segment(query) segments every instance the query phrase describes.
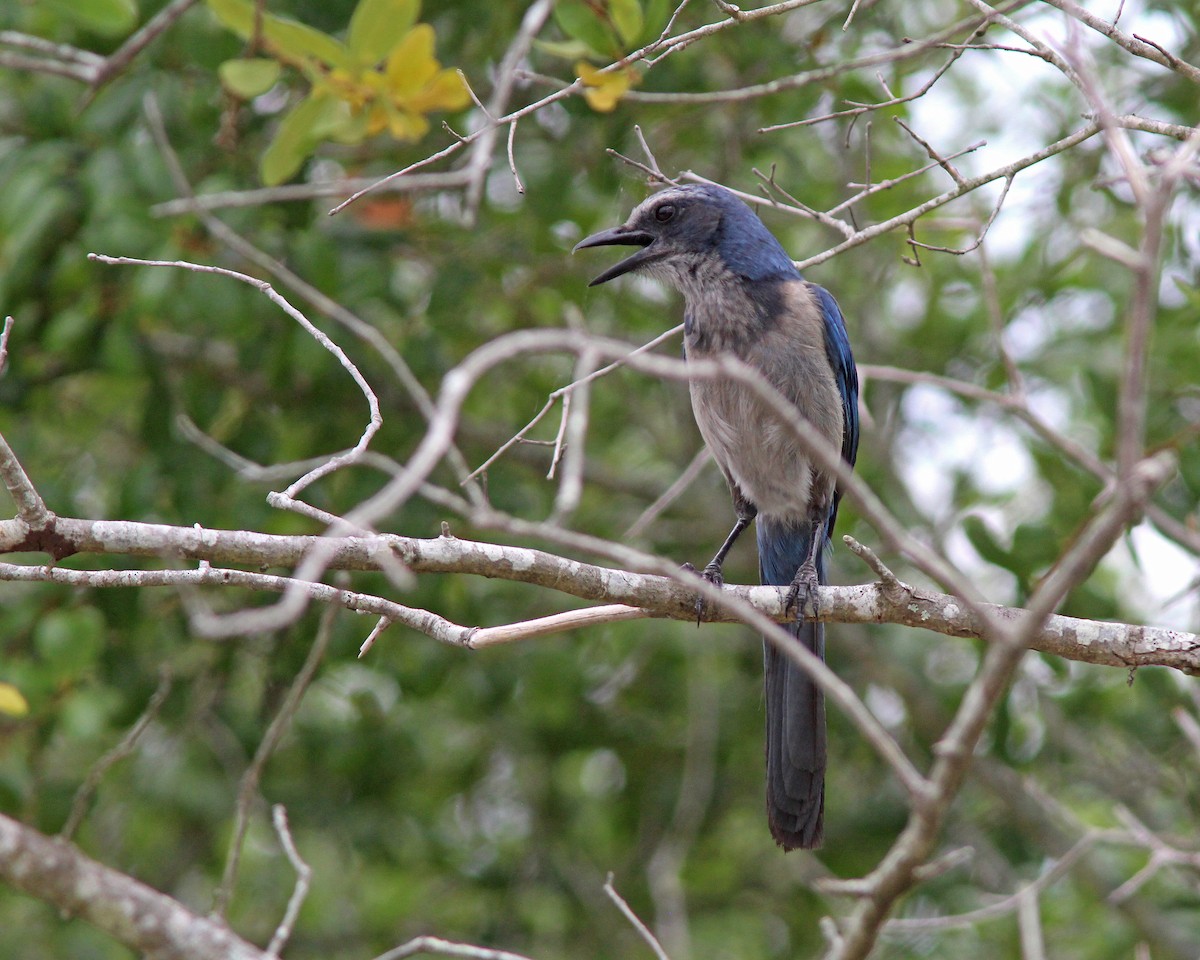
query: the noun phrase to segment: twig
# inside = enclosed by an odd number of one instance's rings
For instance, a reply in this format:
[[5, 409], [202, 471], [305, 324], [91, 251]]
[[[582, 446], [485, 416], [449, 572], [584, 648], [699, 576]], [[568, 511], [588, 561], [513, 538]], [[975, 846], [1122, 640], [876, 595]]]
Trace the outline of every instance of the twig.
[[615, 889], [613, 885], [613, 875], [610, 871], [603, 887], [604, 892], [652, 950], [658, 960], [670, 960], [659, 941]]
[[626, 540], [636, 539], [656, 520], [658, 516], [687, 490], [711, 460], [711, 453], [705, 445], [695, 455], [676, 480], [651, 504], [639, 516], [625, 531], [622, 538]]
[[434, 936], [420, 936], [378, 956], [374, 960], [400, 960], [420, 954], [432, 954], [476, 960], [532, 960], [528, 957], [508, 951], [489, 948], [445, 940]]
[[925, 150], [930, 159], [947, 172], [960, 188], [966, 183], [959, 171], [927, 141], [918, 135], [904, 119], [897, 116], [892, 119], [917, 143]]
[[[917, 168], [899, 176], [872, 183], [869, 162], [870, 155], [868, 150], [866, 175], [863, 183], [849, 183], [850, 187], [859, 190], [856, 194], [830, 208], [826, 213], [831, 215], [843, 209], [851, 208], [862, 200], [919, 176], [939, 166], [938, 161], [934, 160]], [[981, 140], [948, 155], [946, 159], [953, 160], [974, 152], [987, 145], [987, 140]]]
[[0, 332], [0, 376], [4, 373], [7, 368], [9, 339], [15, 322], [11, 315], [5, 317], [3, 328]]
[[609, 147], [604, 152], [609, 155], [646, 174], [651, 183], [675, 184], [679, 181], [667, 176], [653, 166], [634, 159], [623, 154], [613, 148]]
[[377, 622], [367, 637], [360, 646], [358, 654], [359, 659], [365, 656], [372, 648], [378, 638], [393, 622], [389, 617], [383, 616]]
[[55, 520], [55, 515], [50, 511], [32, 483], [16, 455], [3, 436], [0, 434], [0, 478], [17, 506], [18, 517], [30, 530], [39, 531], [47, 529]]
[[288, 825], [286, 809], [282, 804], [277, 804], [272, 807], [272, 819], [278, 837], [288, 859], [297, 875], [295, 885], [284, 914], [267, 948], [267, 956], [273, 958], [278, 956], [287, 943], [293, 929], [300, 910], [307, 895], [312, 876], [312, 869], [300, 856], [293, 841]]
[[619, 604], [614, 604], [564, 612], [544, 617], [496, 627], [478, 628], [472, 632], [466, 646], [476, 649], [526, 640], [557, 633], [581, 630], [606, 624], [645, 618], [651, 615], [645, 609]]
[[74, 796], [68, 817], [58, 836], [63, 841], [70, 842], [87, 812], [88, 807], [101, 781], [112, 766], [132, 753], [142, 735], [157, 716], [172, 687], [172, 676], [169, 668], [165, 666], [160, 669], [159, 682], [145, 709], [134, 724], [114, 747], [104, 754], [92, 767]]
[[514, 144], [517, 126], [517, 121], [514, 120], [509, 126], [509, 131], [507, 141], [507, 154], [510, 170], [512, 174], [518, 194], [524, 195], [525, 191], [525, 187], [517, 170], [514, 153]]
[[663, 175], [659, 164], [645, 137], [643, 129], [639, 124], [634, 124], [634, 132], [639, 145], [646, 156], [648, 164], [658, 177], [662, 177], [666, 179]]
[[899, 596], [903, 593], [911, 592], [881, 560], [870, 548], [860, 542], [850, 535], [844, 535], [842, 539], [853, 553], [865, 562], [876, 575], [885, 592], [892, 596]]
[[[768, 188], [782, 196], [797, 209], [821, 224], [832, 227], [847, 237], [852, 236], [855, 231], [852, 225], [806, 205], [782, 188], [775, 180], [775, 171], [773, 167], [769, 175], [765, 175], [758, 168], [753, 168], [752, 172], [763, 181]], [[694, 177], [701, 182], [708, 182], [704, 178]]]
[[[557, 465], [561, 460], [562, 470], [551, 516], [552, 522], [561, 523], [575, 511], [581, 499], [583, 490], [583, 474], [586, 456], [586, 441], [590, 412], [590, 382], [586, 378], [595, 370], [598, 359], [595, 354], [586, 351], [579, 356], [575, 371], [575, 382], [580, 385], [563, 399], [562, 428], [556, 441], [553, 460], [548, 477], [552, 479]], [[568, 410], [568, 400], [572, 404]]]
[[1168, 52], [1159, 45], [1139, 37], [1126, 34], [1117, 28], [1115, 20], [1110, 23], [1090, 12], [1073, 0], [1045, 0], [1051, 5], [1056, 7], [1090, 28], [1104, 35], [1127, 51], [1135, 55], [1155, 62], [1172, 70], [1192, 82], [1200, 85], [1200, 69]]
[[868, 956], [895, 901], [914, 883], [914, 873], [928, 856], [951, 803], [961, 787], [975, 747], [998, 698], [1002, 695], [1021, 657], [1028, 637], [1036, 632], [1067, 592], [1084, 579], [1149, 497], [1174, 469], [1168, 458], [1140, 462], [1137, 472], [1118, 488], [1109, 503], [1096, 514], [1033, 593], [1027, 615], [1015, 623], [1004, 625], [989, 621], [987, 631], [994, 639], [936, 750], [937, 758], [930, 774], [926, 802], [914, 804], [905, 828], [886, 856], [865, 880], [871, 892], [858, 904], [841, 931], [843, 939], [833, 955], [838, 960], [857, 960]]
[[192, 272], [215, 274], [237, 280], [259, 290], [293, 319], [328, 352], [333, 355], [352, 378], [368, 403], [369, 421], [355, 446], [345, 453], [331, 457], [295, 481], [286, 489], [285, 494], [291, 498], [317, 480], [360, 459], [383, 423], [377, 396], [357, 367], [340, 347], [267, 282], [226, 268], [183, 261], [156, 261], [89, 253], [88, 260], [114, 265], [132, 265], [181, 268]]
[[[525, 12], [517, 31], [496, 68], [492, 93], [484, 112], [488, 122], [480, 129], [477, 141], [472, 145], [467, 167], [470, 176], [465, 199], [466, 219], [468, 223], [474, 222], [483, 194], [485, 177], [489, 168], [497, 134], [504, 121], [495, 118], [507, 108], [515, 85], [517, 68], [528, 53], [535, 38], [545, 24], [551, 12], [552, 0], [535, 0]], [[520, 193], [525, 192], [516, 173], [512, 152], [518, 116], [509, 118], [508, 152]]]
[[[432, 413], [432, 402], [430, 396], [398, 351], [375, 325], [366, 322], [303, 279], [278, 260], [264, 253], [209, 212], [198, 207], [193, 210], [213, 236], [241, 256], [258, 266], [312, 304], [325, 315], [371, 346], [386, 362], [417, 408], [427, 420]], [[144, 107], [152, 134], [176, 186], [186, 201], [194, 198], [191, 185], [169, 140], [157, 100], [152, 94], [144, 98]], [[451, 464], [461, 477], [466, 471], [465, 463], [456, 448], [449, 452]], [[483, 497], [477, 489], [469, 487], [466, 494], [479, 503]]]
[[[257, 207], [280, 202], [306, 201], [335, 196], [343, 196], [347, 193], [375, 185], [378, 178], [361, 177], [280, 185], [275, 187], [215, 192], [161, 202], [148, 208], [151, 216], [160, 217], [187, 215], [202, 211], [212, 212], [219, 209]], [[460, 188], [466, 185], [465, 171], [457, 170], [443, 173], [416, 174], [391, 182], [384, 187], [376, 188], [383, 192], [408, 192], [437, 191]]]
[[223, 916], [231, 899], [238, 872], [243, 842], [248, 825], [252, 805], [258, 794], [258, 785], [267, 762], [290, 725], [297, 709], [325, 653], [332, 635], [336, 608], [330, 606], [323, 613], [307, 657], [260, 742], [253, 758], [242, 777], [238, 790], [234, 828], [231, 836], [222, 880], [214, 895], [211, 916]]
[[983, 907], [963, 913], [945, 916], [902, 918], [887, 921], [886, 930], [921, 930], [972, 927], [979, 923], [1008, 915], [1018, 910], [1023, 899], [1027, 897], [1036, 897], [1069, 872], [1102, 838], [1100, 832], [1092, 831], [1085, 834], [1034, 881], [1021, 887], [1013, 893]]
[[[625, 359], [619, 359], [604, 367], [588, 374], [582, 378], [557, 389], [548, 395], [546, 402], [534, 417], [490, 456], [478, 467], [467, 476], [466, 480], [472, 480], [484, 472], [514, 445], [524, 440], [526, 436], [550, 411], [557, 402], [576, 390], [623, 367]], [[629, 351], [628, 359], [652, 350], [662, 343], [678, 335], [684, 329], [681, 324], [661, 334], [644, 344]]]
[[1047, 960], [1042, 930], [1038, 899], [1035, 895], [1028, 893], [1020, 897], [1017, 914], [1022, 956], [1022, 960]]
[[[413, 629], [445, 644], [461, 647], [466, 646], [475, 628], [460, 626], [425, 610], [407, 607], [390, 600], [321, 583], [306, 582], [283, 576], [206, 565], [189, 570], [75, 570], [68, 568], [0, 563], [0, 582], [54, 583], [89, 589], [172, 587], [176, 588], [235, 587], [279, 594], [293, 590], [304, 592], [309, 600], [361, 614], [377, 616]], [[198, 615], [193, 623], [199, 636], [205, 636], [206, 619]]]
[[482, 191], [482, 184], [498, 127], [505, 124], [511, 124], [569, 95], [583, 84], [579, 80], [531, 105], [504, 116], [497, 116], [508, 99], [516, 78], [516, 68], [551, 11], [551, 0], [536, 0], [526, 12], [521, 25], [497, 71], [498, 80], [488, 107], [493, 119], [466, 137], [461, 137], [448, 146], [356, 191], [329, 211], [329, 215], [336, 215], [367, 193], [383, 187], [408, 174], [444, 159], [471, 145], [475, 145], [472, 160], [467, 167], [468, 211], [475, 209]]
[[99, 65], [88, 84], [94, 91], [123, 71], [140, 52], [167, 30], [189, 9], [195, 4], [198, 0], [173, 0], [162, 8]]
[[1098, 134], [1101, 129], [1100, 124], [1092, 122], [1065, 137], [1029, 155], [983, 174], [966, 179], [963, 184], [932, 198], [905, 212], [889, 219], [864, 228], [852, 237], [829, 249], [797, 262], [797, 267], [802, 270], [830, 259], [849, 249], [859, 246], [876, 237], [914, 222], [927, 213], [944, 205], [988, 183], [1009, 177], [1048, 158], [1064, 152]]
[[898, 97], [890, 96], [888, 100], [870, 104], [856, 104], [849, 109], [814, 117], [771, 125], [759, 128], [758, 133], [767, 133], [826, 122], [830, 120], [857, 117], [867, 113], [914, 101], [928, 93], [937, 82], [961, 56], [967, 45], [938, 44], [938, 47], [950, 46], [955, 52], [935, 73], [932, 77], [913, 93]]
[[982, 245], [1006, 198], [1013, 182], [1013, 177], [1006, 178], [1000, 194], [989, 215], [973, 241], [965, 247], [960, 248], [932, 245], [916, 240], [910, 237], [907, 242], [913, 247], [960, 256], [974, 251]]

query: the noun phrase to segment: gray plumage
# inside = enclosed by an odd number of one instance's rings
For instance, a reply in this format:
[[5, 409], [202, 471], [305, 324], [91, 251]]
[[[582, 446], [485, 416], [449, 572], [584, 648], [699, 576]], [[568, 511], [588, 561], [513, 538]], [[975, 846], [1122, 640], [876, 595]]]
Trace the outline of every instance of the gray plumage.
[[[722, 187], [686, 186], [664, 189], [638, 206], [624, 225], [588, 237], [575, 248], [624, 243], [642, 248], [592, 281], [599, 284], [632, 270], [640, 270], [678, 289], [685, 300], [685, 353], [688, 360], [734, 355], [754, 369], [796, 407], [796, 422], [839, 447], [852, 465], [857, 447], [857, 379], [841, 314], [826, 290], [805, 282], [780, 244], [746, 205]], [[693, 378], [689, 385], [696, 423], [730, 487], [739, 521], [704, 574], [719, 584], [724, 556], [750, 519], [756, 517], [761, 582], [789, 586], [798, 611], [815, 613], [816, 585], [825, 582], [823, 550], [835, 520], [839, 496], [833, 476], [817, 467], [794, 434], [746, 385], [732, 379]], [[771, 644], [764, 644], [768, 815], [773, 837], [786, 849], [818, 846], [822, 840], [826, 751], [823, 695], [807, 675]], [[797, 622], [789, 631], [815, 654], [824, 657], [824, 630], [818, 622]]]

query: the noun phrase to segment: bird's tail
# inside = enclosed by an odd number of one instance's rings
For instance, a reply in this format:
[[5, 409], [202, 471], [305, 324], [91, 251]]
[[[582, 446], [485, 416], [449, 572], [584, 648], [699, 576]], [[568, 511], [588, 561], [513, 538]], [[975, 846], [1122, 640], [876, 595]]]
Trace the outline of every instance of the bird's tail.
[[[786, 850], [820, 847], [823, 837], [824, 785], [826, 762], [826, 726], [823, 694], [811, 678], [772, 643], [764, 642], [766, 730], [766, 797], [770, 830], [777, 843]], [[789, 585], [806, 557], [814, 531], [810, 523], [787, 524], [758, 517], [757, 534], [761, 583], [773, 585]], [[824, 631], [822, 623], [800, 622], [788, 624], [787, 629], [814, 654], [824, 659]], [[824, 585], [826, 577], [823, 551], [817, 553], [818, 580]], [[825, 537], [824, 525], [814, 535]]]

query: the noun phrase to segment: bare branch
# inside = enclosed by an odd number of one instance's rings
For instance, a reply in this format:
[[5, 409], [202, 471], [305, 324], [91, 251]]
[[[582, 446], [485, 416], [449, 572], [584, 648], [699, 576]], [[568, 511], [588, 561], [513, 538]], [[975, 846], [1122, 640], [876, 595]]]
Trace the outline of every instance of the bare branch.
[[65, 913], [81, 918], [136, 952], [164, 960], [268, 960], [262, 951], [238, 937], [220, 921], [193, 914], [174, 899], [126, 875], [90, 859], [71, 844], [47, 837], [0, 813], [0, 878], [14, 888], [53, 905]]
[[183, 261], [155, 261], [124, 257], [115, 257], [90, 253], [89, 260], [115, 265], [129, 265], [175, 267], [199, 273], [211, 273], [238, 280], [259, 290], [293, 319], [328, 352], [334, 356], [355, 382], [367, 402], [369, 413], [369, 421], [356, 445], [350, 451], [329, 458], [290, 485], [284, 493], [291, 498], [317, 480], [360, 459], [383, 422], [377, 396], [357, 367], [339, 346], [280, 294], [267, 282], [226, 268]]
[[842, 927], [841, 939], [829, 956], [838, 960], [857, 960], [868, 956], [896, 900], [916, 882], [915, 873], [928, 857], [951, 804], [961, 786], [979, 738], [997, 700], [1005, 690], [1030, 637], [1040, 629], [1053, 610], [1069, 590], [1082, 581], [1157, 487], [1174, 471], [1169, 456], [1141, 462], [1135, 474], [1117, 488], [1112, 499], [1093, 518], [1033, 593], [1028, 611], [1011, 623], [988, 622], [985, 628], [994, 641], [989, 646], [980, 667], [936, 749], [937, 759], [929, 776], [926, 802], [913, 805], [906, 827], [883, 860], [864, 881], [869, 894], [863, 898]]
[[1110, 23], [1090, 12], [1073, 0], [1044, 0], [1050, 4], [1092, 29], [1102, 34], [1127, 51], [1139, 57], [1150, 60], [1168, 68], [1194, 83], [1200, 84], [1200, 69], [1193, 65], [1164, 50], [1161, 46], [1138, 37], [1126, 34], [1117, 28], [1115, 22]]
[[[379, 570], [380, 554], [390, 552], [416, 573], [464, 573], [507, 579], [556, 589], [582, 599], [618, 604], [619, 608], [568, 612], [510, 627], [478, 628], [455, 625], [436, 614], [325, 584], [300, 582], [291, 578], [214, 566], [191, 570], [140, 571], [132, 570], [87, 571], [0, 563], [0, 581], [59, 583], [89, 588], [172, 586], [234, 586], [276, 592], [301, 588], [315, 601], [389, 619], [453, 646], [478, 646], [542, 636], [586, 622], [662, 617], [694, 622], [695, 587], [672, 579], [595, 566], [533, 550], [472, 541], [446, 536], [424, 541], [387, 535], [365, 538], [283, 537], [242, 532], [109, 521], [84, 521], [58, 517], [57, 525], [78, 552], [203, 559], [216, 564], [232, 562], [256, 566], [293, 566], [318, 542], [336, 547], [331, 569]], [[1030, 640], [1030, 648], [1072, 660], [1119, 667], [1166, 665], [1187, 673], [1200, 673], [1200, 636], [1173, 630], [1054, 616]], [[886, 581], [876, 584], [820, 587], [820, 618], [827, 622], [866, 623], [893, 622], [949, 636], [983, 639], [982, 623], [953, 596]], [[780, 588], [725, 585], [724, 592], [779, 620], [784, 618]], [[990, 618], [1016, 619], [1021, 610], [984, 604]], [[708, 622], [728, 622], [740, 619], [715, 605], [704, 613]], [[0, 552], [11, 542], [5, 535], [18, 521], [0, 521]]]
[[651, 504], [642, 513], [624, 533], [623, 539], [633, 539], [641, 535], [657, 518], [662, 512], [679, 498], [691, 485], [711, 460], [711, 454], [706, 446], [698, 450], [691, 461], [676, 480]]
[[[39, 532], [46, 530], [55, 520], [54, 514], [51, 513], [33, 485], [21, 464], [3, 436], [0, 436], [0, 477], [17, 506], [19, 519], [28, 531]], [[66, 555], [47, 544], [47, 550], [56, 558]], [[32, 547], [32, 549], [42, 549], [42, 547]]]
[[531, 960], [531, 958], [508, 951], [488, 948], [446, 940], [431, 936], [420, 936], [379, 956], [374, 960], [400, 960], [420, 954], [429, 954], [462, 958], [469, 960]]
[[464, 187], [467, 181], [465, 171], [458, 170], [443, 173], [413, 174], [390, 182], [384, 186], [376, 186], [378, 178], [351, 178], [279, 185], [274, 187], [216, 192], [181, 198], [156, 204], [149, 208], [149, 213], [156, 217], [187, 215], [200, 211], [214, 211], [218, 209], [256, 207], [281, 202], [307, 201], [336, 196], [368, 188], [384, 192], [405, 193], [454, 189]]
[[118, 49], [102, 61], [89, 81], [93, 91], [124, 71], [138, 54], [173, 25], [187, 10], [194, 6], [197, 0], [172, 0], [140, 28], [123, 42]]
[[9, 340], [15, 322], [13, 316], [6, 316], [4, 321], [3, 328], [0, 332], [0, 376], [4, 373], [7, 365]]
[[658, 960], [671, 960], [657, 939], [615, 889], [613, 885], [613, 875], [610, 871], [603, 888], [605, 893], [634, 928], [641, 938], [648, 944]]
[[[216, 216], [198, 206], [188, 208], [197, 215], [210, 233], [236, 253], [262, 269], [305, 299], [325, 315], [351, 332], [363, 342], [371, 346], [386, 362], [421, 414], [428, 419], [432, 412], [432, 400], [405, 360], [376, 326], [366, 322], [306, 281], [277, 259], [266, 254], [230, 228]], [[157, 100], [152, 94], [144, 98], [144, 107], [152, 134], [176, 186], [186, 202], [194, 199], [191, 185], [169, 140]], [[449, 453], [451, 464], [460, 476], [465, 475], [466, 467], [459, 452], [452, 448]], [[482, 500], [477, 488], [468, 487], [467, 494], [478, 502]]]
[[1055, 859], [1052, 865], [1035, 880], [1010, 895], [978, 909], [964, 913], [947, 916], [894, 919], [887, 921], [885, 929], [889, 931], [898, 930], [939, 929], [974, 926], [978, 923], [1008, 915], [1018, 910], [1023, 899], [1027, 897], [1035, 897], [1064, 876], [1102, 839], [1103, 834], [1098, 831], [1091, 831], [1083, 835], [1065, 854]]
[[92, 767], [74, 796], [68, 817], [58, 836], [62, 840], [70, 842], [86, 814], [91, 800], [104, 777], [112, 766], [132, 753], [142, 735], [157, 716], [172, 687], [172, 677], [169, 667], [163, 666], [160, 670], [159, 683], [142, 714], [116, 745], [101, 757]]
[[267, 957], [277, 957], [286, 945], [293, 929], [300, 910], [307, 895], [313, 872], [311, 868], [300, 856], [296, 848], [288, 826], [286, 810], [283, 805], [279, 804], [272, 807], [273, 823], [285, 853], [297, 875], [295, 886], [286, 908], [284, 916], [274, 934], [267, 950]]
[[[234, 828], [231, 834], [225, 868], [221, 882], [214, 895], [212, 915], [223, 916], [231, 899], [238, 872], [242, 847], [249, 820], [251, 806], [258, 795], [258, 785], [267, 762], [290, 725], [297, 709], [324, 655], [330, 641], [336, 608], [331, 606], [325, 610], [307, 657], [261, 740], [251, 763], [247, 768], [239, 784]], [[280, 936], [278, 930], [268, 953], [275, 956], [282, 943], [277, 947], [275, 942]], [[302, 878], [307, 890], [307, 876], [297, 867]], [[288, 850], [289, 859], [294, 851]], [[289, 903], [288, 913], [293, 909]], [[298, 855], [293, 862], [299, 861]]]

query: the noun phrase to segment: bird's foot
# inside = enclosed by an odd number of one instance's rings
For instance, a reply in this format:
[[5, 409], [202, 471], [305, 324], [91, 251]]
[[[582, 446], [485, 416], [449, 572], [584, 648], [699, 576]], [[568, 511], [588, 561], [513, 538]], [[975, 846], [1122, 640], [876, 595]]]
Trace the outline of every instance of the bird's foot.
[[[723, 587], [724, 581], [721, 565], [710, 561], [700, 574], [707, 582], [718, 588]], [[703, 594], [697, 594], [694, 604], [697, 626], [701, 624], [707, 605], [706, 600]], [[684, 563], [683, 569], [692, 573], [697, 573], [696, 568], [690, 563]]]
[[799, 567], [784, 601], [784, 616], [795, 615], [797, 619], [816, 619], [819, 611], [819, 582], [815, 565], [807, 561]]

